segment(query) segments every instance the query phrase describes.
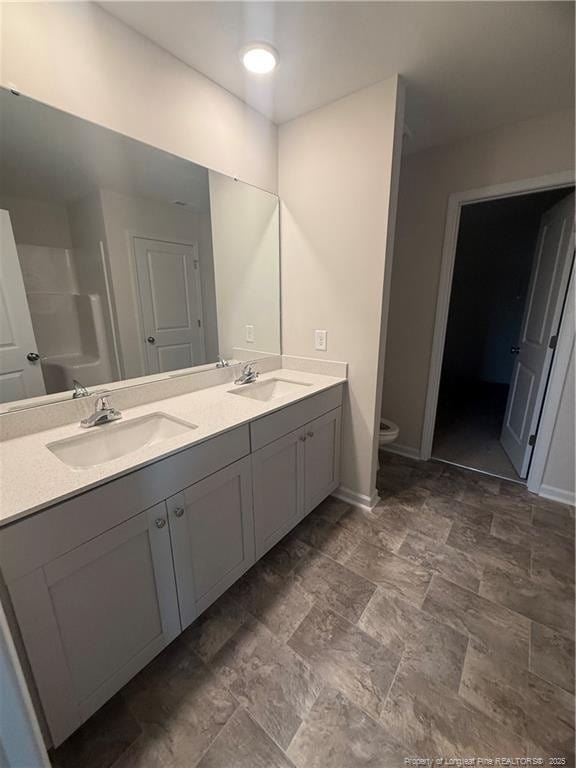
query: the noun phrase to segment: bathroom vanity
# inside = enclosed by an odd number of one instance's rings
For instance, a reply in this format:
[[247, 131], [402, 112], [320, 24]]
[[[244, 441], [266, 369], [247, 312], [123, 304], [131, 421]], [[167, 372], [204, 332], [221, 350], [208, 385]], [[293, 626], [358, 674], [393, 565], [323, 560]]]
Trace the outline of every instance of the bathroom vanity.
[[[203, 612], [252, 565], [339, 485], [341, 411], [347, 364], [281, 356], [279, 201], [276, 195], [1, 88], [0, 195], [6, 207], [2, 212], [0, 317], [8, 318], [11, 335], [0, 351], [0, 587], [48, 743], [59, 745]], [[50, 238], [44, 222], [28, 214], [31, 202], [21, 190], [20, 178], [34, 179], [34, 212], [58, 201], [58, 221], [68, 223]], [[44, 174], [37, 158], [49, 158], [55, 172]], [[100, 313], [85, 311], [88, 296]], [[73, 189], [69, 183], [70, 168], [77, 169]], [[98, 146], [98, 152], [86, 155], [85, 146]]]
[[0, 442], [0, 466], [3, 477], [0, 547], [2, 572], [53, 744], [63, 741], [193, 621], [268, 550], [339, 485], [340, 432], [344, 378], [281, 368], [264, 373], [254, 384], [234, 385], [232, 367], [225, 383], [123, 410], [123, 418], [109, 425], [82, 430], [76, 422]]

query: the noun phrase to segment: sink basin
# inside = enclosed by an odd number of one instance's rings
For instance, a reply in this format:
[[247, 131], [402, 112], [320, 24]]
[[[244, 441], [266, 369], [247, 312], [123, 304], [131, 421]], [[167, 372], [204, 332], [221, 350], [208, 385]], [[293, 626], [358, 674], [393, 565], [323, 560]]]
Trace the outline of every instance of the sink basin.
[[278, 378], [272, 378], [250, 384], [236, 385], [236, 389], [228, 390], [229, 393], [261, 401], [268, 401], [302, 390], [313, 385], [307, 383]]
[[196, 428], [196, 425], [190, 424], [162, 413], [154, 413], [122, 422], [117, 422], [88, 429], [84, 434], [47, 444], [47, 448], [64, 463], [72, 467], [79, 468], [93, 467], [123, 456], [142, 448], [153, 445]]

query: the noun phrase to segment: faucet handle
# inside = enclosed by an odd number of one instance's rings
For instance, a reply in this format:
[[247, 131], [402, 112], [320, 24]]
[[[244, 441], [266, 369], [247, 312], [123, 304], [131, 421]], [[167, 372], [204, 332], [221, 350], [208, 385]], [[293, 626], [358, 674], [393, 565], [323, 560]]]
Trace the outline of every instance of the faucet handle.
[[96, 401], [95, 408], [96, 411], [102, 410], [110, 408], [110, 404], [108, 398], [109, 394], [108, 390], [100, 390], [93, 393], [96, 397]]
[[90, 394], [86, 387], [85, 387], [77, 380], [73, 378], [73, 391], [72, 398], [77, 399], [82, 397], [86, 397]]

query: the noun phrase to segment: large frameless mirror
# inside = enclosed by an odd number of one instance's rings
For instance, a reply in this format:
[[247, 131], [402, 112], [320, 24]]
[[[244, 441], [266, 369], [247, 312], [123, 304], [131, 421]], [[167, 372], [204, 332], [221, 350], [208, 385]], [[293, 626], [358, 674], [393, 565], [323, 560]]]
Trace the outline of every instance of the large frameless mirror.
[[278, 198], [274, 195], [125, 136], [8, 91], [0, 90], [0, 410], [8, 410], [70, 397], [75, 381], [88, 389], [142, 377], [180, 375], [215, 364], [220, 360], [251, 360], [280, 353], [279, 227]]

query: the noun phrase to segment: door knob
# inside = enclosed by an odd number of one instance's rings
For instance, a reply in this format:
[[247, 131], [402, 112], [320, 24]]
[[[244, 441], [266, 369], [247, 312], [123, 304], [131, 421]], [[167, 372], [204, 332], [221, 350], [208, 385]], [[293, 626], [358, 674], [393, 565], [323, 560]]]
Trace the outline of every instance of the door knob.
[[35, 352], [31, 352], [26, 355], [28, 361], [33, 362], [37, 362], [40, 358], [39, 354]]
[[159, 529], [163, 528], [165, 526], [166, 522], [167, 521], [163, 518], [159, 518], [155, 520], [155, 526]]
[[183, 516], [184, 512], [184, 509], [180, 507], [174, 510], [174, 515], [179, 518]]
[[147, 342], [151, 344], [153, 344], [157, 341], [156, 340], [154, 336], [148, 336], [147, 338]]
[[520, 350], [520, 347], [518, 346], [512, 346], [510, 349], [510, 353], [513, 354], [519, 354]]

